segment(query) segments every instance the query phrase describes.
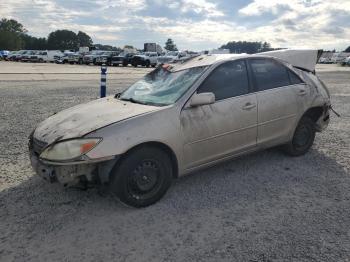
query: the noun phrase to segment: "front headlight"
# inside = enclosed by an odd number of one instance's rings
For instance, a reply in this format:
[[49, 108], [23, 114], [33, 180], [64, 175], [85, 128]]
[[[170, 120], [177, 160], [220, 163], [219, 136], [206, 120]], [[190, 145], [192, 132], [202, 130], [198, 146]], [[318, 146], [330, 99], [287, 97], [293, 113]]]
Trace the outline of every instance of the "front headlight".
[[81, 156], [85, 154], [91, 150], [98, 145], [98, 143], [103, 139], [99, 138], [87, 138], [85, 139], [76, 139], [59, 142], [50, 146], [43, 151], [40, 156], [41, 159], [56, 161], [63, 161], [76, 159]]

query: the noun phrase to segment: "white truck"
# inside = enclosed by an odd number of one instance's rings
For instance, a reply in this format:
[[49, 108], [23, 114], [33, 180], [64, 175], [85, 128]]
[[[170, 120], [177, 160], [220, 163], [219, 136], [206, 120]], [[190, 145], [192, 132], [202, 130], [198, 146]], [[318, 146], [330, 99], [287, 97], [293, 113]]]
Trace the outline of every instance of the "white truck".
[[36, 54], [37, 58], [37, 61], [40, 62], [55, 62], [55, 56], [63, 56], [63, 53], [61, 51], [57, 50], [42, 50], [44, 51], [40, 51]]
[[158, 61], [158, 56], [157, 52], [145, 52], [145, 53], [133, 56], [131, 63], [134, 67], [137, 67], [139, 65], [147, 67], [151, 66], [154, 67], [157, 65]]
[[170, 51], [165, 54], [165, 55], [158, 57], [158, 62], [161, 63], [169, 63], [178, 61], [190, 57], [190, 56], [187, 52], [181, 51]]

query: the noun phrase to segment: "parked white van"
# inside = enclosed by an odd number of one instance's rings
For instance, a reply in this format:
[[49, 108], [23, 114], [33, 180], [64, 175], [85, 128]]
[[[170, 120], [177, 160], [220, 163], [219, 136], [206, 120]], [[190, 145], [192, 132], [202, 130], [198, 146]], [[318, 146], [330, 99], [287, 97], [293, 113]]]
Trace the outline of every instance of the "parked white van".
[[53, 62], [55, 61], [54, 57], [57, 56], [62, 56], [64, 55], [61, 51], [57, 50], [43, 50], [45, 51], [40, 51], [37, 55], [37, 61], [40, 62]]

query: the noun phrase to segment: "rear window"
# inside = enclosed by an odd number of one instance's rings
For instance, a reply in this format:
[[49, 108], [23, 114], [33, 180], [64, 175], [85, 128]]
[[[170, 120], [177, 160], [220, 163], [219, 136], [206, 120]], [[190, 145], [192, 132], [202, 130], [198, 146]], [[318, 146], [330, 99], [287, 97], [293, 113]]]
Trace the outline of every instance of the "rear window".
[[289, 75], [286, 67], [270, 59], [252, 59], [249, 60], [253, 73], [256, 87], [260, 91], [280, 87], [290, 85]]
[[300, 79], [300, 77], [295, 74], [295, 73], [290, 70], [288, 70], [289, 78], [290, 76], [290, 81], [292, 85], [296, 84], [300, 84], [304, 82]]

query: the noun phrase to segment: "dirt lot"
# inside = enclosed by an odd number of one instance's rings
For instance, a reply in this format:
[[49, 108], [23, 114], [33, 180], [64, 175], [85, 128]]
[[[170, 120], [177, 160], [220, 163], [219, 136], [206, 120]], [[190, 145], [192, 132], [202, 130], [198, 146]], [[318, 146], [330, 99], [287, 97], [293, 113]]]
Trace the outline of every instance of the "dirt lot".
[[[94, 189], [83, 191], [75, 189], [65, 189], [55, 184], [48, 184], [33, 174], [27, 156], [27, 138], [32, 129], [41, 121], [55, 112], [98, 97], [99, 68], [91, 66], [28, 64], [0, 62], [0, 224], [0, 261], [178, 261], [350, 261], [350, 69], [327, 65], [318, 68], [319, 74], [330, 88], [334, 108], [341, 114], [341, 118], [332, 117], [330, 126], [326, 132], [318, 134], [312, 151], [304, 157], [291, 158], [274, 149], [253, 154], [177, 180], [163, 199], [155, 205], [144, 209], [127, 208], [109, 196], [102, 196]], [[149, 69], [113, 68], [108, 76], [108, 94], [116, 93], [143, 75]]]

